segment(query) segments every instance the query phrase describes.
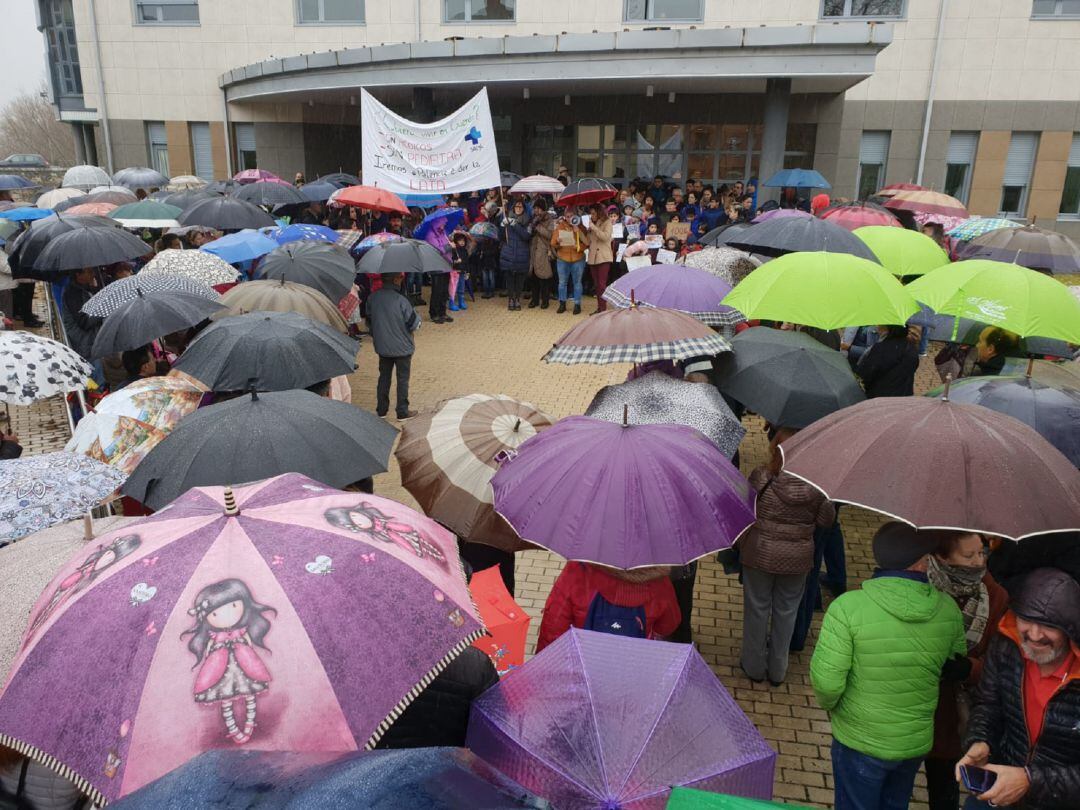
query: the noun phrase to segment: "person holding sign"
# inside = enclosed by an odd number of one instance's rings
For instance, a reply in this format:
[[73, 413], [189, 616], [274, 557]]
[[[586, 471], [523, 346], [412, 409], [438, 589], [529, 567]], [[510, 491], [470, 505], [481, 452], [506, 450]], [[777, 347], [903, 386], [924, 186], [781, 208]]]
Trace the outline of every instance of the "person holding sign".
[[569, 211], [564, 212], [557, 222], [551, 238], [551, 246], [556, 251], [557, 262], [559, 306], [556, 313], [565, 313], [566, 306], [568, 281], [572, 279], [574, 287], [574, 314], [581, 314], [582, 278], [585, 265], [585, 253], [588, 243], [588, 234], [581, 223], [581, 217]]
[[606, 302], [602, 297], [607, 285], [607, 281], [613, 259], [611, 243], [612, 237], [612, 222], [603, 205], [598, 204], [591, 206], [588, 230], [588, 262], [597, 300], [597, 312], [606, 311]]

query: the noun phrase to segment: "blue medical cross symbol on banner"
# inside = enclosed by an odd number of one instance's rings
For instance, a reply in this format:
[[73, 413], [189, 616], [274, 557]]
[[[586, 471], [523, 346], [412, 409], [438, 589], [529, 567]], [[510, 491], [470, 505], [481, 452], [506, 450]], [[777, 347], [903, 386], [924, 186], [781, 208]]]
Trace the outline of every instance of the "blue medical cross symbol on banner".
[[474, 125], [466, 135], [465, 139], [471, 142], [474, 146], [477, 145], [482, 135], [482, 134]]

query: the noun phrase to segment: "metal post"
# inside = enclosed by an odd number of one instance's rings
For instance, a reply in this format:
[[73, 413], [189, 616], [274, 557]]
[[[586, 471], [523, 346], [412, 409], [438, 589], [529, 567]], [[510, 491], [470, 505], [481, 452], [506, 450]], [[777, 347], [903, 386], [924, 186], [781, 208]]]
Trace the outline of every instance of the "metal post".
[[100, 43], [97, 26], [97, 20], [95, 0], [89, 0], [89, 11], [91, 35], [94, 47], [96, 62], [96, 76], [100, 100], [99, 107], [103, 138], [106, 152], [106, 168], [110, 176], [115, 172], [106, 94], [104, 82]]
[[55, 300], [52, 294], [52, 284], [48, 281], [43, 282], [45, 287], [46, 307], [46, 314], [50, 336], [55, 340], [60, 340], [59, 331], [57, 325], [59, 318], [59, 313], [58, 304]]
[[940, 0], [937, 29], [928, 88], [928, 95], [924, 117], [915, 183], [922, 186], [927, 147], [936, 88], [939, 60], [943, 39], [943, 34], [948, 4], [948, 0]]

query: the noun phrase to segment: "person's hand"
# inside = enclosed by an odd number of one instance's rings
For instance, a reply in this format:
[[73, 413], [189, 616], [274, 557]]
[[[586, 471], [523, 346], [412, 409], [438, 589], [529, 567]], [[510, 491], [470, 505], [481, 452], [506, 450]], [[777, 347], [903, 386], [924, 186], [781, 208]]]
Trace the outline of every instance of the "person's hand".
[[998, 806], [1011, 806], [1019, 802], [1026, 794], [1030, 788], [1030, 781], [1026, 769], [1022, 767], [999, 765], [985, 765], [986, 770], [993, 772], [997, 775], [994, 785], [986, 792], [977, 796], [979, 800]]
[[954, 775], [955, 779], [958, 783], [962, 782], [960, 774], [960, 767], [967, 765], [982, 767], [986, 766], [989, 760], [990, 752], [990, 748], [988, 744], [984, 742], [977, 742], [970, 746], [968, 750], [965, 754], [957, 763], [954, 770]]

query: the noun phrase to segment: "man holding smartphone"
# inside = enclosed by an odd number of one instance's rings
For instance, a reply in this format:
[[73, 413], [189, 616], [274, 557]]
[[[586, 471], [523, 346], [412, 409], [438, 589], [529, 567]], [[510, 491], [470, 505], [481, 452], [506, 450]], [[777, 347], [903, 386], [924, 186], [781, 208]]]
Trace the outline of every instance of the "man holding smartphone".
[[1048, 810], [1080, 807], [1080, 598], [1080, 583], [1066, 572], [1051, 568], [1038, 568], [1027, 574], [1013, 593], [1013, 598], [984, 659], [984, 667], [971, 712], [967, 737], [967, 752], [957, 765], [956, 778], [973, 793], [965, 805], [965, 810], [994, 806], [1001, 807], [1020, 806], [1028, 810]]

